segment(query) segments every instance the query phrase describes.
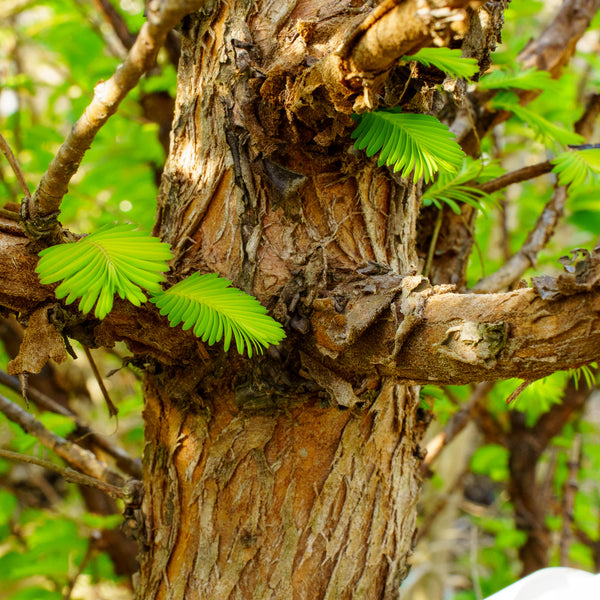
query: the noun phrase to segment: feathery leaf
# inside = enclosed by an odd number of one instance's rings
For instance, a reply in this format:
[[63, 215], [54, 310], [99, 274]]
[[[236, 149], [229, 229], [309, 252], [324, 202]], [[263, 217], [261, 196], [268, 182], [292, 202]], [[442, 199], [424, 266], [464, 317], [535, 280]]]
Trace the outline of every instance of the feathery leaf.
[[600, 149], [594, 148], [564, 152], [557, 155], [551, 162], [555, 165], [552, 171], [558, 175], [559, 184], [564, 186], [569, 185], [573, 188], [600, 182]]
[[172, 256], [168, 245], [131, 225], [107, 226], [76, 242], [63, 244], [44, 249], [39, 253], [40, 259], [36, 268], [43, 285], [63, 281], [54, 291], [57, 298], [65, 298], [68, 305], [80, 297], [79, 310], [87, 314], [96, 304], [95, 316], [101, 320], [112, 309], [114, 292], [138, 306], [147, 299], [141, 288], [154, 292], [161, 292], [160, 282], [164, 280], [162, 273], [168, 269], [167, 262]]
[[439, 48], [424, 48], [418, 51], [416, 55], [403, 56], [401, 60], [408, 61], [417, 61], [428, 67], [432, 66], [439, 69], [445, 73], [456, 78], [465, 78], [469, 79], [478, 72], [479, 68], [477, 60], [473, 58], [462, 58], [462, 53], [460, 49], [451, 49], [444, 47]]
[[477, 87], [481, 90], [494, 89], [511, 89], [534, 90], [546, 90], [556, 83], [547, 71], [539, 70], [534, 67], [521, 71], [505, 70], [495, 70], [481, 77]]
[[444, 172], [455, 172], [461, 165], [464, 154], [449, 129], [436, 118], [428, 115], [404, 113], [398, 108], [380, 110], [353, 116], [359, 122], [351, 137], [356, 140], [355, 147], [360, 150], [365, 149], [368, 157], [380, 151], [378, 166], [386, 165], [394, 167], [394, 172], [402, 171], [402, 176], [406, 177], [413, 173], [413, 180], [417, 181], [421, 176], [428, 183], [437, 171]]
[[231, 286], [231, 282], [214, 274], [201, 275], [196, 273], [149, 299], [160, 309], [160, 313], [167, 316], [172, 327], [181, 323], [184, 330], [192, 328], [195, 335], [211, 345], [224, 339], [224, 349], [228, 350], [233, 336], [238, 351], [241, 355], [246, 347], [250, 358], [253, 352], [260, 352], [271, 344], [277, 344], [286, 336], [279, 323], [267, 315], [266, 309], [253, 297]]
[[583, 137], [576, 133], [568, 130], [561, 126], [551, 122], [532, 109], [520, 105], [516, 96], [509, 92], [500, 92], [492, 102], [493, 108], [512, 112], [516, 117], [531, 128], [539, 140], [546, 145], [551, 145], [555, 142], [565, 145], [572, 144], [578, 144], [584, 141]]
[[483, 183], [501, 175], [505, 171], [494, 162], [485, 164], [480, 160], [474, 160], [468, 157], [463, 162], [461, 169], [455, 173], [441, 173], [436, 181], [427, 188], [422, 197], [422, 205], [427, 206], [432, 204], [441, 209], [441, 202], [447, 203], [456, 214], [460, 214], [460, 208], [458, 202], [469, 204], [485, 212], [483, 202], [492, 200], [493, 196], [477, 189], [474, 185]]

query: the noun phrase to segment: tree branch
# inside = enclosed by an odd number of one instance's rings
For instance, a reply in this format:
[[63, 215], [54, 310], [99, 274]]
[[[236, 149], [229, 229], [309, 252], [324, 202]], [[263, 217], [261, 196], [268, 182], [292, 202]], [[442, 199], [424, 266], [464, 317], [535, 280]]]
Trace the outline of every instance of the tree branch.
[[315, 89], [326, 90], [329, 99], [337, 111], [348, 114], [374, 108], [374, 97], [383, 84], [390, 69], [402, 56], [413, 54], [423, 47], [434, 45], [449, 45], [451, 40], [460, 39], [468, 27], [470, 14], [466, 8], [483, 4], [483, 2], [466, 0], [431, 0], [426, 3], [421, 0], [386, 0], [374, 8], [359, 25], [349, 32], [341, 46], [335, 51], [325, 56], [296, 80], [293, 90], [286, 101], [287, 109], [296, 113], [309, 104], [314, 109], [312, 98]]
[[474, 416], [488, 396], [494, 385], [488, 382], [481, 382], [475, 389], [467, 401], [461, 408], [448, 422], [443, 431], [439, 433], [427, 443], [425, 457], [421, 465], [421, 473], [424, 477], [430, 469], [432, 464], [442, 452], [445, 447], [462, 432], [468, 423], [471, 422]]
[[[553, 20], [538, 37], [530, 41], [516, 59], [523, 69], [534, 67], [548, 71], [555, 79], [560, 76], [563, 66], [567, 64], [574, 53], [576, 44], [586, 31], [600, 6], [600, 0], [564, 0], [563, 4]], [[484, 107], [478, 114], [474, 129], [471, 114], [460, 114], [451, 128], [455, 133], [464, 151], [470, 155], [477, 155], [479, 151], [479, 142], [490, 129], [509, 118], [512, 113], [505, 111], [494, 111]], [[475, 93], [471, 98], [474, 105], [483, 106], [494, 95], [485, 91]], [[542, 92], [532, 90], [521, 90], [518, 94], [522, 104], [529, 103]]]
[[53, 451], [70, 465], [83, 473], [113, 486], [122, 487], [125, 482], [122, 476], [97, 459], [91, 452], [49, 431], [40, 421], [11, 401], [0, 394], [0, 411], [4, 413], [7, 418], [16, 423], [27, 433], [34, 436], [45, 446]]
[[33, 236], [43, 236], [54, 230], [53, 219], [57, 216], [62, 199], [68, 190], [68, 185], [72, 177], [77, 171], [85, 153], [91, 144], [99, 130], [116, 111], [120, 103], [137, 84], [141, 76], [151, 68], [158, 52], [165, 40], [168, 33], [185, 15], [202, 7], [207, 0], [171, 0], [160, 3], [159, 12], [149, 14], [148, 21], [144, 23], [125, 61], [108, 81], [101, 82], [96, 86], [93, 99], [77, 122], [51, 162], [43, 176], [30, 202], [26, 202], [22, 208], [22, 217], [26, 227]]
[[83, 474], [68, 467], [61, 467], [47, 460], [41, 459], [31, 456], [21, 454], [7, 450], [0, 449], [0, 457], [15, 461], [36, 465], [59, 474], [64, 480], [80, 485], [97, 488], [113, 498], [123, 498], [124, 495], [121, 487], [109, 484], [96, 478]]
[[[76, 437], [84, 437], [91, 442], [98, 448], [115, 459], [117, 467], [126, 473], [137, 479], [142, 479], [140, 461], [133, 458], [121, 448], [113, 444], [107, 438], [91, 429], [76, 413], [60, 404], [34, 387], [30, 387], [27, 392], [28, 398], [35, 403], [37, 407], [46, 410], [71, 418], [77, 426]], [[0, 383], [16, 392], [21, 394], [21, 387], [17, 378], [9, 375], [0, 370]]]
[[496, 178], [476, 186], [481, 191], [490, 194], [513, 184], [523, 182], [551, 172], [553, 165], [549, 160], [543, 162], [521, 168], [504, 174]]
[[[327, 291], [313, 302], [310, 333], [297, 340], [306, 354], [360, 387], [364, 379], [383, 375], [417, 383], [460, 384], [516, 377], [539, 378], [560, 370], [579, 366], [600, 359], [600, 257], [596, 253], [578, 264], [576, 274], [565, 274], [536, 283], [536, 287], [495, 294], [455, 294], [450, 286], [430, 287], [424, 278], [393, 275], [360, 275]], [[138, 308], [116, 298], [114, 309], [99, 325], [98, 320], [81, 315], [71, 306], [64, 309], [78, 318], [77, 326], [65, 333], [76, 338], [86, 332], [95, 336], [95, 345], [111, 347], [117, 340], [126, 341], [137, 356], [147, 355], [167, 364], [182, 364], [199, 359], [196, 339], [191, 332], [173, 328], [151, 305]], [[32, 311], [31, 298], [46, 298], [52, 294], [50, 286], [41, 286], [37, 278], [21, 271], [26, 264], [32, 272], [35, 266], [35, 257], [22, 258], [27, 252], [24, 245], [4, 242], [15, 238], [0, 231], [0, 278], [5, 286], [0, 292], [0, 304], [11, 307], [29, 306]]]

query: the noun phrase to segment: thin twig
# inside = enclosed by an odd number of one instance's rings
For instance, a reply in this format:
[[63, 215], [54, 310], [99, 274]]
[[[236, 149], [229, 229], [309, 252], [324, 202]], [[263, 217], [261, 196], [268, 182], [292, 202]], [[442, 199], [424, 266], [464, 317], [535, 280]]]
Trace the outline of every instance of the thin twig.
[[[208, 0], [171, 0], [159, 3], [157, 12], [150, 12], [123, 64], [119, 66], [111, 78], [98, 84], [92, 101], [75, 124], [41, 179], [32, 199], [24, 209], [22, 216], [32, 234], [36, 233], [35, 221], [50, 218], [59, 212], [62, 199], [67, 192], [70, 180], [77, 171], [85, 153], [92, 143], [99, 130], [116, 111], [121, 102], [138, 83], [142, 75], [148, 71], [154, 64], [157, 53], [162, 46], [169, 31], [186, 15], [201, 8]], [[53, 234], [42, 227], [39, 231], [40, 236]]]
[[[139, 460], [135, 459], [121, 448], [115, 445], [102, 435], [91, 430], [90, 426], [74, 411], [60, 404], [34, 387], [29, 387], [28, 392], [29, 398], [40, 408], [71, 418], [77, 426], [76, 439], [85, 438], [91, 442], [99, 449], [114, 458], [119, 469], [137, 479], [141, 479], [142, 474]], [[4, 385], [19, 394], [21, 389], [18, 379], [0, 370], [0, 384]]]
[[568, 558], [571, 534], [574, 520], [574, 509], [575, 497], [578, 486], [578, 476], [581, 460], [581, 434], [575, 433], [573, 440], [568, 465], [568, 476], [563, 488], [562, 517], [563, 517], [559, 547], [559, 566], [567, 566], [569, 562]]
[[120, 487], [109, 484], [94, 477], [91, 477], [68, 467], [61, 467], [47, 460], [34, 457], [3, 449], [0, 449], [0, 457], [15, 461], [36, 465], [59, 474], [62, 478], [71, 483], [97, 488], [113, 498], [123, 498], [123, 492]]
[[550, 200], [544, 208], [534, 227], [530, 232], [524, 244], [512, 258], [496, 271], [478, 282], [471, 291], [478, 293], [493, 293], [508, 289], [521, 278], [526, 271], [535, 264], [537, 256], [552, 236], [559, 219], [562, 215], [567, 198], [567, 191], [565, 187], [557, 187]]
[[496, 178], [474, 187], [483, 192], [490, 194], [506, 187], [511, 184], [523, 182], [551, 172], [553, 165], [549, 160], [543, 162], [521, 168], [504, 174]]
[[460, 410], [450, 419], [443, 431], [436, 435], [426, 446], [426, 455], [421, 466], [421, 473], [424, 477], [429, 470], [432, 464], [437, 458], [445, 447], [463, 431], [467, 424], [471, 421], [474, 414], [493, 388], [495, 384], [488, 382], [482, 382], [476, 386], [470, 397]]
[[71, 598], [76, 582], [83, 572], [96, 548], [98, 543], [101, 538], [100, 532], [96, 530], [93, 530], [90, 536], [85, 554], [79, 565], [76, 573], [70, 579], [66, 590], [63, 596], [63, 600], [71, 600]]
[[16, 176], [19, 183], [27, 200], [31, 200], [31, 195], [21, 168], [8, 143], [4, 137], [0, 133], [0, 149], [7, 159]]
[[94, 360], [90, 350], [85, 344], [83, 347], [97, 382], [99, 386], [103, 396], [108, 408], [109, 414], [112, 417], [118, 415], [118, 409], [112, 401], [108, 392], [105, 386], [101, 375]]
[[130, 50], [135, 41], [135, 36], [130, 31], [125, 21], [122, 17], [110, 2], [109, 0], [94, 0], [94, 3], [102, 13], [125, 49]]
[[525, 380], [507, 397], [506, 402], [507, 406], [511, 404], [526, 388], [536, 381], [534, 378], [530, 380]]
[[120, 474], [113, 470], [106, 464], [95, 457], [93, 453], [70, 441], [55, 434], [49, 430], [37, 419], [4, 396], [0, 394], [0, 411], [5, 414], [7, 418], [16, 423], [27, 433], [37, 438], [41, 444], [52, 450], [74, 468], [92, 477], [114, 486], [123, 486], [124, 480]]
[[444, 205], [442, 205], [438, 212], [436, 219], [432, 236], [429, 246], [428, 254], [423, 272], [423, 277], [428, 277], [432, 263], [435, 252], [437, 241], [442, 224], [443, 220]]

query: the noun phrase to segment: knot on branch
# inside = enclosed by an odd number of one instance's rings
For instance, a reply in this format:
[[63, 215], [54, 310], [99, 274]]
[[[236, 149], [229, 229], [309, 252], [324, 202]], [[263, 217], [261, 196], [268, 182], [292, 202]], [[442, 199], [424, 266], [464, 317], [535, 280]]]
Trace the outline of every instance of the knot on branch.
[[31, 209], [31, 199], [24, 198], [21, 203], [20, 216], [20, 225], [31, 241], [37, 242], [35, 250], [42, 249], [41, 241], [48, 242], [48, 244], [44, 244], [43, 246], [64, 242], [61, 225], [58, 219], [60, 211], [56, 211], [43, 215], [35, 215]]
[[591, 291], [600, 284], [600, 245], [591, 252], [586, 249], [578, 248], [571, 250], [571, 256], [562, 256], [559, 260], [566, 272], [555, 278], [548, 276], [541, 276], [532, 278], [532, 286], [535, 292], [544, 300], [555, 300], [562, 296], [570, 296], [578, 293]]

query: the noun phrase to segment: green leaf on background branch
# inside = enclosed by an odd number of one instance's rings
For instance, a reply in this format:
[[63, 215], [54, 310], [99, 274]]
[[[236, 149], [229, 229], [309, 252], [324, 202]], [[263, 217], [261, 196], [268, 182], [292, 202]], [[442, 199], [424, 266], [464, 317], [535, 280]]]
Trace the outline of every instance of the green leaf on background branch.
[[77, 242], [62, 244], [40, 251], [40, 260], [36, 269], [43, 285], [63, 281], [55, 290], [56, 297], [70, 304], [79, 298], [79, 311], [89, 313], [95, 307], [95, 316], [101, 320], [112, 310], [115, 293], [137, 306], [146, 301], [146, 291], [173, 327], [183, 321], [183, 329], [194, 327], [194, 334], [211, 345], [224, 339], [228, 351], [232, 337], [240, 354], [247, 348], [250, 357], [253, 351], [260, 352], [269, 345], [279, 343], [285, 336], [281, 325], [266, 314], [266, 310], [255, 298], [232, 287], [229, 281], [214, 274], [202, 275], [194, 274], [163, 293], [160, 283], [165, 279], [163, 273], [168, 270], [167, 262], [172, 256], [169, 246], [132, 225], [107, 226]]
[[549, 89], [555, 82], [547, 71], [539, 70], [534, 67], [520, 71], [515, 69], [499, 69], [492, 71], [481, 78], [477, 85], [479, 90], [498, 89], [544, 90]]
[[459, 202], [468, 204], [485, 212], [484, 202], [493, 202], [493, 195], [481, 191], [475, 186], [500, 176], [505, 171], [495, 163], [484, 164], [482, 160], [474, 160], [468, 157], [464, 160], [460, 170], [454, 173], [440, 173], [436, 181], [429, 186], [422, 196], [422, 205], [427, 206], [433, 205], [440, 209], [443, 203], [447, 204], [456, 214], [460, 214]]
[[365, 149], [368, 157], [380, 152], [378, 165], [393, 166], [393, 172], [402, 171], [402, 177], [408, 177], [411, 173], [415, 182], [422, 177], [428, 183], [436, 172], [456, 172], [462, 164], [464, 154], [448, 127], [432, 116], [420, 114], [402, 113], [400, 107], [389, 109], [382, 109], [360, 115], [352, 115], [359, 124], [352, 133], [352, 139], [356, 139], [355, 148], [359, 150]]
[[580, 135], [550, 121], [541, 115], [533, 109], [522, 106], [518, 103], [518, 97], [511, 92], [500, 92], [491, 103], [492, 107], [497, 110], [505, 110], [513, 113], [515, 117], [530, 127], [538, 140], [544, 144], [549, 146], [557, 142], [563, 145], [574, 144], [579, 144], [584, 142], [584, 138]]
[[574, 188], [600, 184], [600, 149], [593, 148], [570, 151], [559, 154], [551, 161], [554, 166], [552, 171], [558, 175], [559, 184], [564, 186], [568, 185]]
[[455, 78], [464, 78], [469, 79], [478, 72], [479, 68], [477, 60], [473, 58], [463, 58], [461, 49], [451, 49], [444, 47], [440, 48], [422, 48], [416, 55], [403, 56], [401, 60], [408, 61], [416, 61], [428, 67], [432, 66]]

